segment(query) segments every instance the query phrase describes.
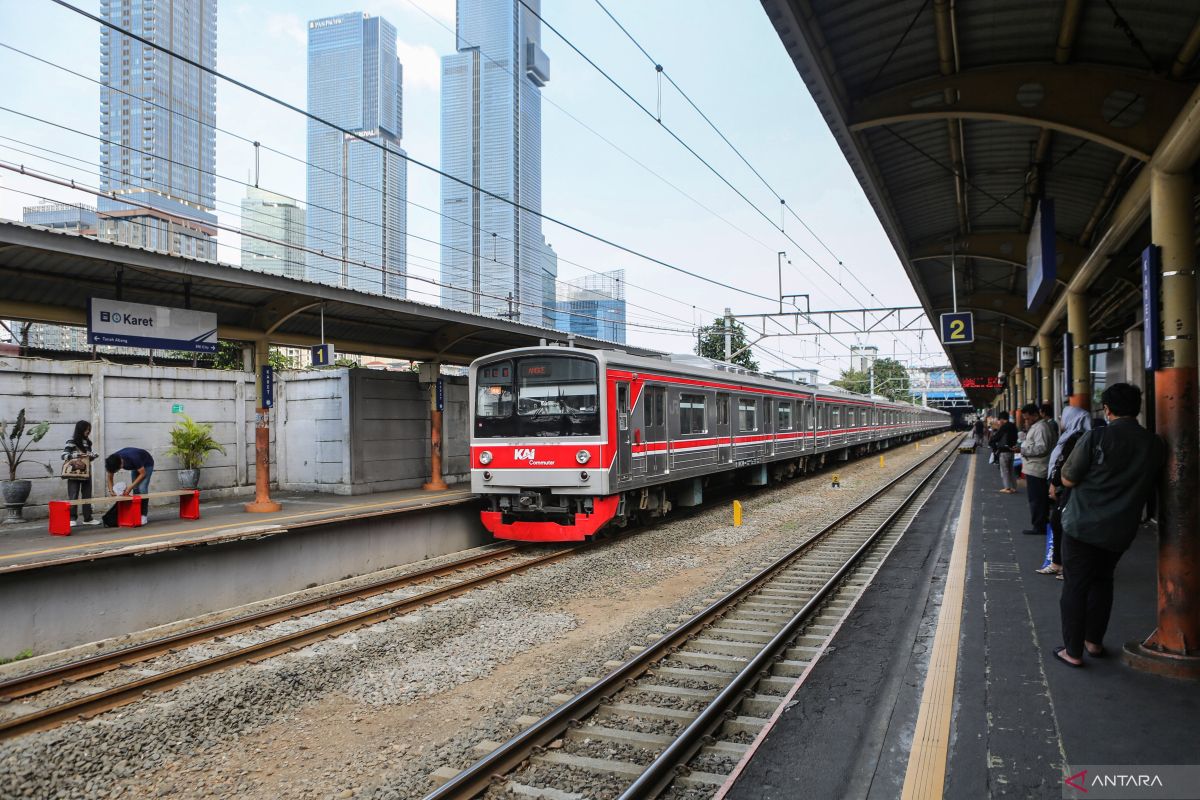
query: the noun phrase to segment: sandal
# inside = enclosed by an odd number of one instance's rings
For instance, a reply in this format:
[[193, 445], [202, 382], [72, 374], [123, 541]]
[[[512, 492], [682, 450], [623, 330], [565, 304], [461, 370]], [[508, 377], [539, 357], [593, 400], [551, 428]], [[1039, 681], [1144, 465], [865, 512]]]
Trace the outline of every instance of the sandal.
[[1091, 651], [1087, 646], [1088, 643], [1085, 642], [1085, 651], [1088, 656], [1092, 658], [1101, 659], [1105, 658], [1107, 655], [1107, 651], [1102, 644], [1096, 652]]
[[1061, 572], [1061, 568], [1056, 569], [1052, 566], [1048, 565], [1044, 567], [1034, 571], [1040, 574], [1049, 575], [1054, 574], [1058, 574]]
[[1056, 579], [1061, 581], [1065, 580], [1063, 573], [1061, 571], [1056, 574]]
[[1081, 659], [1079, 664], [1072, 662], [1063, 657], [1066, 652], [1065, 646], [1060, 646], [1054, 649], [1054, 659], [1071, 668], [1082, 668], [1084, 665]]

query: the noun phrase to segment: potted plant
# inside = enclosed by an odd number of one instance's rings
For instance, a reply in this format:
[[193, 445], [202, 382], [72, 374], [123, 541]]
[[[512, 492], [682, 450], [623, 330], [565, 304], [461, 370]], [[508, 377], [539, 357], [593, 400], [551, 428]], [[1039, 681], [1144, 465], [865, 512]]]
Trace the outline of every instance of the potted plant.
[[[27, 428], [25, 410], [21, 409], [10, 431], [6, 422], [0, 422], [0, 443], [3, 447], [8, 463], [8, 479], [0, 482], [4, 502], [7, 512], [4, 523], [18, 523], [23, 521], [23, 507], [28, 499], [32, 486], [31, 480], [17, 479], [17, 471], [21, 464], [26, 463], [25, 454], [29, 447], [44, 438], [49, 429], [49, 421], [43, 421]], [[50, 474], [54, 474], [46, 464], [40, 464]]]
[[181, 467], [178, 471], [178, 478], [181, 488], [196, 489], [199, 482], [199, 471], [209, 454], [215, 451], [225, 453], [224, 447], [212, 437], [212, 424], [196, 422], [184, 413], [181, 420], [170, 431], [171, 444], [166, 453], [177, 456], [180, 460]]

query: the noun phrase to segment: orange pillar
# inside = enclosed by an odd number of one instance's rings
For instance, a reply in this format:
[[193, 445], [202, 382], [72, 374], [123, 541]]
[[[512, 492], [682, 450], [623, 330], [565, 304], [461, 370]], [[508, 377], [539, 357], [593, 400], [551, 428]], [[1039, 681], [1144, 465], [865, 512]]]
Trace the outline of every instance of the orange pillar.
[[1193, 183], [1190, 173], [1171, 174], [1154, 171], [1151, 178], [1151, 241], [1161, 247], [1161, 330], [1145, 330], [1145, 337], [1159, 339], [1160, 368], [1155, 372], [1156, 429], [1167, 445], [1167, 459], [1158, 503], [1158, 596], [1157, 627], [1145, 641], [1126, 644], [1125, 657], [1137, 669], [1180, 677], [1200, 678], [1200, 510], [1197, 498], [1200, 487], [1200, 438], [1197, 360], [1196, 254], [1192, 211]]
[[262, 375], [262, 366], [269, 363], [269, 341], [263, 338], [256, 341], [255, 347], [256, 393], [255, 458], [256, 474], [256, 493], [254, 502], [248, 503], [244, 506], [244, 511], [252, 513], [268, 513], [281, 510], [281, 505], [271, 499], [269, 490], [270, 474], [269, 442], [270, 438], [270, 409], [264, 406]]
[[440, 364], [434, 363], [433, 368], [433, 378], [430, 384], [431, 455], [431, 471], [430, 480], [421, 486], [426, 491], [439, 491], [448, 489], [448, 485], [444, 481], [442, 475], [442, 441], [443, 413], [439, 406], [438, 387], [441, 380], [440, 373]]

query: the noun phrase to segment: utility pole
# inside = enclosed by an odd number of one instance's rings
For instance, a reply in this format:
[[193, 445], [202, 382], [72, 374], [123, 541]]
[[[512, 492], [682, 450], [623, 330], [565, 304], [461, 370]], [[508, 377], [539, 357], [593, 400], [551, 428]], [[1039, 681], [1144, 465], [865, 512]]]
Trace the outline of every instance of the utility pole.
[[782, 261], [786, 254], [785, 250], [777, 253], [778, 280], [779, 288], [779, 313], [783, 315], [783, 297], [782, 274]]
[[724, 332], [724, 346], [725, 362], [730, 361], [732, 350], [732, 316], [730, 307], [725, 307]]

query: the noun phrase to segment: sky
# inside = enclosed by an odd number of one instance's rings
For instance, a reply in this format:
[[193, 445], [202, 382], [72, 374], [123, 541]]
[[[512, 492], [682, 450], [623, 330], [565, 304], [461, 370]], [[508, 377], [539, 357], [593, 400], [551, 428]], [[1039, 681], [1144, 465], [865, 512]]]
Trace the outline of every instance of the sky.
[[[779, 232], [780, 202], [676, 92], [663, 82], [661, 120], [750, 201], [744, 200], [551, 31], [543, 28], [542, 45], [550, 58], [551, 79], [543, 91], [543, 213], [668, 264], [768, 297], [778, 296], [778, 252], [784, 250], [783, 293], [808, 295], [812, 310], [917, 305], [915, 294], [881, 226], [768, 19], [757, 3], [728, 0], [603, 0], [604, 4], [800, 216], [819, 241], [789, 214], [781, 224], [811, 258]], [[99, 30], [97, 24], [48, 0], [0, 0], [0, 74], [7, 78], [0, 92], [0, 163], [19, 164], [93, 187], [99, 185]], [[398, 29], [397, 51], [404, 68], [404, 147], [411, 158], [436, 167], [439, 161], [440, 57], [454, 51], [455, 0], [365, 0], [354, 5], [333, 0], [221, 0], [218, 10], [218, 70], [301, 108], [305, 103], [307, 20], [357, 10], [384, 17]], [[559, 255], [559, 279], [568, 280], [593, 270], [626, 269], [629, 343], [670, 352], [689, 352], [695, 340], [692, 330], [730, 307], [735, 315], [777, 311], [777, 303], [718, 287], [545, 222], [544, 233]], [[217, 211], [220, 223], [236, 229], [247, 176], [254, 170], [254, 140], [293, 157], [261, 152], [260, 186], [304, 199], [305, 118], [222, 81], [217, 83], [217, 140]], [[641, 103], [657, 113], [658, 87], [654, 66], [592, 0], [542, 0], [542, 16]], [[919, 366], [946, 362], [933, 332], [900, 337], [768, 338], [753, 353], [764, 369], [815, 367], [829, 380], [848, 365], [848, 344], [869, 344]], [[436, 303], [438, 274], [439, 178], [425, 168], [409, 163], [409, 299]], [[96, 198], [0, 169], [0, 217], [14, 219], [39, 198], [94, 204]], [[221, 232], [219, 260], [239, 264], [239, 236]], [[85, 10], [98, 14], [99, 0], [75, 0]], [[11, 47], [58, 65], [48, 67]]]

